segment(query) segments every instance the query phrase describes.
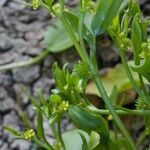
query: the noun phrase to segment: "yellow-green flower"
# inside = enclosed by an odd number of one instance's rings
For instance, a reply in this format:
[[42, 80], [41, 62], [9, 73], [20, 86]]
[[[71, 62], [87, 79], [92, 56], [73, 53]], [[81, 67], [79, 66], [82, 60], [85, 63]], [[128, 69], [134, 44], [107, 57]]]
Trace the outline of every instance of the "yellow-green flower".
[[39, 0], [32, 0], [32, 6], [35, 11], [39, 6]]
[[33, 129], [30, 129], [26, 130], [23, 134], [23, 135], [26, 140], [30, 140], [34, 137], [35, 133], [34, 133]]

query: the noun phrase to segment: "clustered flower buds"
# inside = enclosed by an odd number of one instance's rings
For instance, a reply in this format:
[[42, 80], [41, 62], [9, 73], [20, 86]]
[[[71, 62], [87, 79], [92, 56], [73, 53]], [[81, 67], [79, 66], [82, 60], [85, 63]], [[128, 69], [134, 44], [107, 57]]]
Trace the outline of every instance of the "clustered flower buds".
[[39, 6], [39, 0], [32, 0], [32, 6], [35, 11]]
[[34, 133], [33, 129], [30, 129], [26, 130], [23, 134], [23, 135], [26, 140], [30, 140], [34, 137], [35, 133]]
[[118, 37], [118, 44], [119, 44], [121, 48], [126, 49], [126, 48], [129, 49], [130, 47], [130, 41], [127, 37], [127, 35], [123, 32], [121, 32]]
[[83, 0], [83, 6], [85, 7], [86, 11], [90, 13], [94, 13], [95, 11], [95, 2], [90, 0]]
[[63, 111], [67, 111], [67, 110], [69, 106], [69, 102], [67, 101], [63, 101], [59, 104], [58, 109]]

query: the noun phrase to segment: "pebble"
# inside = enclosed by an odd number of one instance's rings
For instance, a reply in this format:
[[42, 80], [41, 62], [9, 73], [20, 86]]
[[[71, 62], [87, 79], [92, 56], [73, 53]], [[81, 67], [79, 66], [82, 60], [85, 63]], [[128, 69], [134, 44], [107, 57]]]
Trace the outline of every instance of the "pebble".
[[15, 150], [13, 149], [17, 150], [15, 149], [20, 150], [29, 150], [31, 145], [32, 144], [28, 141], [22, 140], [14, 140], [12, 144], [10, 145], [10, 149], [11, 149]]
[[2, 87], [0, 87], [0, 112], [3, 112], [4, 113], [9, 110], [13, 109], [15, 104], [14, 105], [14, 100], [10, 97], [8, 95], [7, 91]]
[[[29, 98], [27, 94], [22, 91], [21, 86], [21, 85], [16, 83], [13, 85], [13, 89], [15, 93], [15, 99], [20, 103], [24, 105], [27, 105], [29, 102]], [[25, 88], [29, 89], [29, 87], [24, 85]]]
[[50, 93], [51, 88], [53, 84], [53, 80], [50, 79], [46, 77], [42, 77], [44, 78], [40, 78], [37, 82], [36, 81], [33, 87], [33, 91], [34, 95], [38, 95], [36, 94], [40, 91], [42, 91], [43, 95], [48, 97]]
[[8, 0], [0, 0], [0, 7], [4, 6], [6, 4]]
[[13, 76], [14, 81], [19, 82], [20, 82], [24, 83], [29, 84], [33, 82], [39, 78], [40, 76], [40, 66], [36, 65], [33, 66], [20, 68], [17, 68], [12, 70]]
[[11, 49], [12, 47], [12, 42], [10, 38], [9, 39], [8, 35], [4, 34], [0, 34], [0, 52], [4, 52]]

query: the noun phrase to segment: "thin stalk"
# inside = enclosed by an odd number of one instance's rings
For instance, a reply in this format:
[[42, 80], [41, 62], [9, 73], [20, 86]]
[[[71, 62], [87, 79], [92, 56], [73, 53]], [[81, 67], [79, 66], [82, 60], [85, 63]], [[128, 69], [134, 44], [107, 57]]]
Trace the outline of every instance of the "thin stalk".
[[34, 58], [31, 59], [27, 61], [18, 62], [16, 63], [12, 63], [0, 66], [0, 72], [10, 70], [16, 68], [18, 68], [28, 66], [33, 65], [38, 63], [46, 57], [49, 53], [49, 51], [45, 50], [43, 52]]
[[98, 75], [95, 75], [94, 80], [100, 93], [102, 96], [103, 100], [105, 103], [111, 114], [112, 115], [115, 122], [121, 131], [128, 141], [133, 150], [136, 150], [135, 144], [134, 143], [127, 130], [121, 120], [116, 112], [113, 107], [107, 94], [101, 81], [101, 80]]
[[122, 49], [120, 49], [120, 54], [123, 66], [130, 81], [132, 85], [135, 89], [137, 93], [138, 93], [140, 97], [144, 99], [145, 103], [147, 103], [149, 106], [150, 103], [147, 98], [138, 86], [135, 81], [132, 75], [128, 65], [125, 58], [124, 50]]
[[138, 140], [137, 141], [136, 145], [139, 146], [143, 141], [147, 135], [145, 131], [140, 135], [140, 136]]
[[47, 150], [54, 150], [54, 148], [52, 147], [50, 147], [45, 144], [39, 140], [35, 137], [34, 137], [33, 141], [39, 145], [41, 147]]
[[[121, 109], [117, 109], [119, 110], [115, 110], [118, 115], [129, 115], [144, 116], [150, 116], [150, 110], [130, 110], [130, 113], [128, 110], [124, 109], [125, 110]], [[102, 115], [109, 115], [112, 113], [108, 110], [104, 109], [100, 109], [89, 107], [88, 106], [88, 110], [92, 112], [93, 113], [94, 113]]]
[[64, 150], [65, 150], [65, 146], [62, 138], [60, 129], [60, 125], [61, 124], [57, 123], [57, 130], [53, 123], [51, 126], [51, 130], [52, 128], [53, 135], [55, 138], [57, 142], [61, 144]]
[[64, 150], [66, 149], [65, 146], [65, 145], [62, 138], [61, 133], [61, 126], [60, 128], [61, 123], [59, 121], [58, 126], [58, 133], [61, 144]]
[[56, 129], [54, 124], [51, 124], [51, 128], [53, 133], [53, 135], [58, 143], [60, 143], [58, 132]]
[[83, 54], [81, 46], [79, 44], [78, 40], [77, 40], [73, 31], [68, 22], [64, 16], [63, 13], [60, 17], [60, 21], [61, 20], [63, 24], [71, 39], [74, 44], [74, 46], [75, 46], [77, 51], [79, 55], [82, 59], [83, 60], [85, 60], [84, 54]]
[[85, 47], [83, 35], [83, 31], [84, 19], [85, 13], [83, 12], [81, 12], [79, 21], [78, 30], [79, 39], [81, 47], [85, 57], [86, 61], [88, 61], [88, 64], [91, 64], [90, 61], [88, 54]]
[[138, 72], [139, 79], [140, 81], [140, 85], [145, 95], [147, 95], [147, 91], [143, 80], [142, 75], [141, 76]]

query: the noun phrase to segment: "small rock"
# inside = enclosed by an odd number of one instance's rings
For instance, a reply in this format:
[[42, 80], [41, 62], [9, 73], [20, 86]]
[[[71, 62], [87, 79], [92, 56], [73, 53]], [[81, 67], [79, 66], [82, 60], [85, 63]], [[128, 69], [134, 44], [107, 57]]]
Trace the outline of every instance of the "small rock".
[[6, 143], [5, 143], [1, 146], [3, 147], [0, 147], [1, 150], [9, 150], [8, 144]]
[[33, 91], [34, 95], [38, 95], [36, 94], [40, 91], [43, 91], [41, 92], [45, 95], [43, 96], [49, 96], [50, 92], [53, 82], [54, 81], [46, 77], [42, 77], [44, 78], [41, 78], [35, 83], [33, 87]]
[[9, 6], [11, 10], [12, 8], [15, 12], [18, 11], [22, 11], [25, 7], [25, 6], [22, 2], [21, 0], [14, 0], [13, 2], [9, 3]]
[[13, 75], [13, 79], [17, 82], [21, 82], [29, 84], [31, 83], [40, 77], [40, 66], [36, 65], [34, 66], [27, 67], [21, 68], [17, 68], [12, 70]]
[[0, 52], [6, 51], [12, 48], [12, 42], [10, 38], [5, 34], [0, 34]]
[[12, 82], [12, 78], [10, 74], [1, 74], [0, 72], [0, 86], [6, 87], [12, 85], [13, 81]]
[[0, 0], [0, 7], [4, 6], [6, 4], [8, 0]]
[[33, 120], [32, 119], [34, 118], [35, 114], [34, 106], [31, 104], [26, 108], [27, 114], [29, 117], [29, 119]]
[[28, 141], [22, 140], [14, 140], [14, 141], [10, 146], [11, 149], [26, 150], [29, 150], [31, 145], [32, 144]]
[[32, 48], [28, 48], [24, 53], [30, 56], [36, 56], [40, 54], [43, 50], [42, 49], [38, 47], [34, 48], [30, 47]]
[[0, 65], [2, 65], [10, 63], [14, 61], [18, 56], [18, 54], [12, 51], [11, 51], [7, 53], [0, 54]]
[[13, 40], [13, 47], [12, 51], [14, 51], [21, 54], [25, 52], [29, 49], [29, 45], [25, 40], [21, 39], [20, 39], [16, 38], [18, 39]]
[[6, 90], [4, 88], [0, 87], [0, 112], [5, 112], [9, 110], [14, 108], [15, 104], [14, 105], [14, 100], [8, 96]]
[[[15, 94], [16, 97], [15, 97], [18, 101], [24, 105], [28, 104], [29, 102], [29, 96], [28, 98], [27, 94], [24, 93], [21, 88], [19, 84], [17, 84], [17, 83], [13, 85], [13, 87]], [[28, 86], [27, 88], [29, 88]], [[24, 86], [25, 86], [25, 85], [24, 84]]]
[[14, 111], [11, 111], [11, 112], [3, 117], [3, 120], [2, 125], [11, 126], [13, 128], [17, 130], [19, 130], [19, 119], [17, 115]]
[[49, 67], [50, 68], [53, 64], [55, 61], [54, 57], [51, 55], [48, 56], [48, 57], [44, 59], [44, 67], [48, 68]]

